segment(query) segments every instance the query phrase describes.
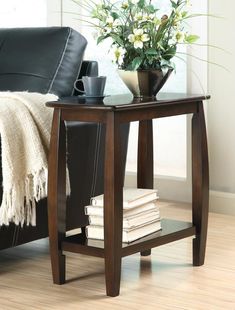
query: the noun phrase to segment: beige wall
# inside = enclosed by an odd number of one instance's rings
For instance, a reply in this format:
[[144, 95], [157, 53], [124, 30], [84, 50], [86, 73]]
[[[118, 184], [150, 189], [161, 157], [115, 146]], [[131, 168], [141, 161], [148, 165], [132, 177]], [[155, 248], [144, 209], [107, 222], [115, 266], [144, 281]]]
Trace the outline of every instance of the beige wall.
[[209, 65], [208, 84], [210, 93], [212, 97], [208, 105], [208, 132], [210, 160], [211, 190], [231, 193], [235, 193], [235, 33], [234, 29], [235, 25], [234, 19], [235, 5], [235, 0], [209, 0], [209, 13], [221, 16], [225, 18], [209, 18], [209, 44], [223, 48], [230, 53], [230, 54], [209, 47], [209, 60], [217, 63], [225, 67], [229, 72], [213, 65]]
[[47, 2], [47, 12], [48, 10], [47, 19], [47, 25], [50, 26], [61, 26], [61, 0], [50, 0], [48, 1]]

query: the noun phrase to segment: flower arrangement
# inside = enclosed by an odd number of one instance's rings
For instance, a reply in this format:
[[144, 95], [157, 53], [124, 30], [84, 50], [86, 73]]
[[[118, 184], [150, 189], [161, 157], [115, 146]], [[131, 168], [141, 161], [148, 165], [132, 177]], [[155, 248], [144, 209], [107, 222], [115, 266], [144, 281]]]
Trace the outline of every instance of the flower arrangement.
[[[90, 24], [98, 30], [97, 35], [97, 45], [105, 40], [109, 40], [112, 53], [114, 57], [114, 61], [117, 65], [119, 69], [130, 70], [130, 71], [137, 70], [171, 68], [175, 68], [172, 59], [176, 54], [178, 44], [192, 44], [199, 38], [197, 35], [189, 34], [186, 29], [187, 23], [187, 19], [191, 17], [188, 10], [189, 0], [169, 0], [171, 3], [171, 9], [168, 14], [160, 15], [160, 9], [153, 4], [151, 0], [124, 0], [120, 1], [104, 0], [96, 4], [93, 0], [86, 0], [85, 8], [89, 9], [92, 20]], [[77, 4], [80, 0], [74, 0]]]

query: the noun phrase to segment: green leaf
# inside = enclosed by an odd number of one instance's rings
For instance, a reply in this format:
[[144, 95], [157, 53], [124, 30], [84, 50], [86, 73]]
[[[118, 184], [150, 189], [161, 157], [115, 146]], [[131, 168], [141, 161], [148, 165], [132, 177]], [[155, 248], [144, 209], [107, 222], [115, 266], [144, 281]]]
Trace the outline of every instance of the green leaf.
[[109, 34], [110, 36], [114, 41], [115, 42], [121, 46], [123, 46], [123, 41], [120, 37], [119, 35], [112, 33]]
[[137, 4], [139, 8], [144, 8], [145, 6], [145, 0], [139, 0]]
[[186, 17], [188, 13], [187, 11], [183, 11], [182, 14], [182, 18]]
[[145, 8], [146, 10], [149, 14], [154, 13], [158, 10], [156, 9], [155, 9], [153, 5], [149, 4], [151, 5], [147, 5]]
[[135, 57], [132, 62], [131, 64], [132, 70], [137, 70], [141, 64], [143, 60], [142, 57]]
[[185, 37], [185, 42], [192, 44], [193, 43], [197, 41], [200, 37], [196, 35], [189, 35]]
[[171, 0], [171, 2], [172, 8], [176, 9], [177, 7], [177, 3], [175, 3], [175, 2]]
[[159, 49], [164, 51], [165, 50], [161, 42], [159, 42], [158, 41], [157, 46]]
[[145, 54], [150, 55], [157, 55], [158, 53], [154, 48], [150, 48], [146, 50], [145, 53]]
[[119, 18], [119, 16], [116, 12], [112, 12], [110, 15], [114, 18], [114, 20]]
[[162, 59], [161, 62], [161, 67], [164, 67], [171, 68], [175, 69], [175, 64], [168, 60]]
[[176, 46], [172, 46], [170, 47], [166, 50], [164, 54], [162, 54], [162, 58], [166, 60], [167, 61], [168, 61], [173, 57], [175, 56], [176, 50], [177, 49]]
[[98, 37], [97, 40], [97, 45], [103, 41], [103, 40], [107, 38], [107, 35], [102, 35]]

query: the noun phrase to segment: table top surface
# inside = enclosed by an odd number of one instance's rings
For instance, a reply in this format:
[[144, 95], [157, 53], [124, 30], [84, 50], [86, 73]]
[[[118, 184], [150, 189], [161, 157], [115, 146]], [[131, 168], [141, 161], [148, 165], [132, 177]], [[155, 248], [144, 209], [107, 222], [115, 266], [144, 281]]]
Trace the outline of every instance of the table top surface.
[[181, 93], [161, 93], [155, 98], [148, 97], [138, 98], [134, 98], [131, 94], [104, 96], [104, 98], [87, 98], [84, 96], [77, 96], [61, 98], [60, 100], [52, 102], [47, 102], [46, 106], [55, 108], [68, 109], [92, 109], [113, 110], [136, 109], [146, 107], [155, 107], [165, 105], [173, 105], [185, 102], [196, 102], [206, 100], [211, 97], [208, 95], [183, 94]]

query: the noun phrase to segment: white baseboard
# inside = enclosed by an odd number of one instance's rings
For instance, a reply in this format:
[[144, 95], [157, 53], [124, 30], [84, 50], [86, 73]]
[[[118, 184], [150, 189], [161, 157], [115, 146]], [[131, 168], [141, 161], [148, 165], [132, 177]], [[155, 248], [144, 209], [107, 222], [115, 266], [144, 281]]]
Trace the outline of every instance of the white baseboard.
[[[158, 188], [160, 199], [176, 201], [181, 202], [186, 202], [190, 203], [192, 198], [191, 183], [185, 179], [177, 178], [159, 177], [155, 177], [154, 182], [154, 188]], [[235, 215], [235, 193], [231, 193], [215, 191], [210, 190], [210, 194], [209, 205], [210, 212], [212, 212], [230, 215]], [[127, 173], [125, 180], [125, 186], [130, 187], [136, 187], [136, 173]]]
[[233, 193], [222, 192], [216, 191], [212, 191], [211, 189], [210, 194], [210, 201], [209, 205], [211, 213], [212, 212], [220, 213], [222, 214], [235, 215], [235, 194]]
[[[158, 189], [160, 199], [184, 202], [191, 202], [192, 193], [191, 190], [191, 183], [190, 183], [184, 178], [171, 177], [159, 176], [155, 176], [154, 181], [154, 188]], [[132, 173], [130, 172], [126, 174], [125, 181], [125, 186], [130, 187], [135, 187], [137, 186], [136, 173]]]

